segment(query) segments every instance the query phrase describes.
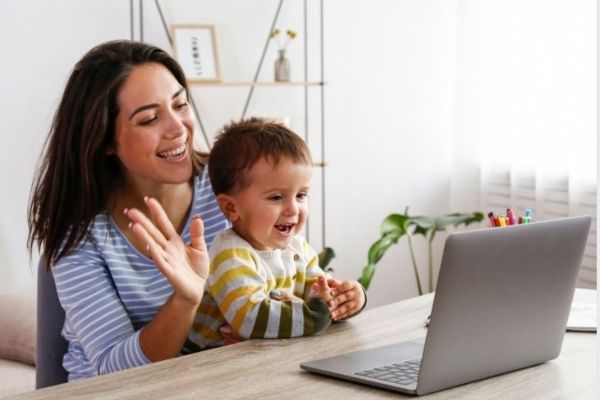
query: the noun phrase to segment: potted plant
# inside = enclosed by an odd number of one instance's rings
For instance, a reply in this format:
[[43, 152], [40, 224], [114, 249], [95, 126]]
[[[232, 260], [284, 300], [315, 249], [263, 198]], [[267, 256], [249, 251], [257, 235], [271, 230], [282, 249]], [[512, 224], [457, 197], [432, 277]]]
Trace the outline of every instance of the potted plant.
[[429, 291], [433, 291], [433, 273], [432, 244], [437, 232], [443, 231], [450, 226], [458, 227], [462, 224], [466, 225], [483, 220], [484, 216], [482, 212], [464, 213], [455, 213], [439, 216], [408, 216], [408, 206], [403, 214], [391, 214], [384, 219], [381, 225], [381, 237], [369, 247], [367, 258], [367, 265], [363, 268], [361, 276], [358, 280], [367, 291], [375, 272], [376, 266], [390, 246], [397, 243], [401, 237], [406, 235], [419, 296], [423, 294], [422, 286], [418, 271], [412, 240], [414, 236], [421, 235], [427, 239], [428, 249], [428, 265], [429, 269], [428, 286]]

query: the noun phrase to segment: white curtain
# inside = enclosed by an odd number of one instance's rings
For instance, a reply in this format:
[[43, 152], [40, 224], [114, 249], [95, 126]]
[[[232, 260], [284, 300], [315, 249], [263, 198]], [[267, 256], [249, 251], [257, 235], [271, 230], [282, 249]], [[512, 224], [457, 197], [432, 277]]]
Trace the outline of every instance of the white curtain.
[[504, 213], [509, 206], [520, 213], [526, 208], [534, 208], [534, 221], [571, 215], [592, 215], [594, 221], [584, 258], [579, 283], [580, 287], [596, 287], [596, 277], [596, 3], [592, 0], [476, 0], [458, 1], [457, 67], [455, 108], [457, 117], [455, 129], [452, 207]]

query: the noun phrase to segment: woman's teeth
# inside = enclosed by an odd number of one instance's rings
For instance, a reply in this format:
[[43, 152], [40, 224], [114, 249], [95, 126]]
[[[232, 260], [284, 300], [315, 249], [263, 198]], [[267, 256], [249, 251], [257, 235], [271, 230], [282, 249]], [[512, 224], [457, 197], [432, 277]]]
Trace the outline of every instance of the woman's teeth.
[[181, 157], [185, 151], [186, 147], [186, 144], [182, 144], [181, 146], [173, 150], [162, 152], [157, 153], [158, 156], [162, 158], [169, 159], [175, 159]]

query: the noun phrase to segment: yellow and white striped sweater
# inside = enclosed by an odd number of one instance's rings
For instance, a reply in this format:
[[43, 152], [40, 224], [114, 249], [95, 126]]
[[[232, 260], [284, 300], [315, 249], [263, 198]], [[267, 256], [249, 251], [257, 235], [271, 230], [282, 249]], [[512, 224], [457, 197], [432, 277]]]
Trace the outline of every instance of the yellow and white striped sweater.
[[[318, 265], [318, 256], [303, 237], [295, 236], [287, 250], [258, 251], [240, 237], [230, 228], [217, 235], [209, 251], [211, 262], [205, 293], [197, 312], [193, 328], [188, 337], [187, 347], [191, 350], [200, 350], [223, 345], [223, 338], [219, 331], [220, 326], [229, 325], [237, 336], [244, 338], [285, 338], [311, 335], [324, 329], [331, 323], [330, 312], [325, 302], [316, 296], [311, 287], [319, 275], [326, 275]], [[292, 293], [295, 297], [290, 300], [280, 301], [271, 299], [269, 295], [275, 289]]]

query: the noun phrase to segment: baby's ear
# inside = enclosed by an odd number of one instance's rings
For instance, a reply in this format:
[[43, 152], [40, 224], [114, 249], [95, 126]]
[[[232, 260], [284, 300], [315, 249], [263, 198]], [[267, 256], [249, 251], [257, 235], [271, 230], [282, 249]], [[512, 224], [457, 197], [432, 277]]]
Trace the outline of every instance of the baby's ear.
[[231, 222], [235, 222], [239, 217], [233, 197], [225, 193], [217, 194], [216, 200], [217, 198], [217, 203], [220, 209], [223, 213]]

